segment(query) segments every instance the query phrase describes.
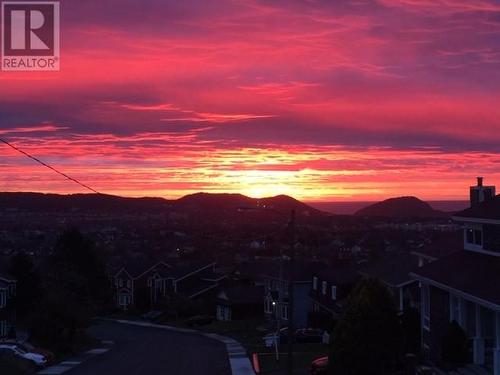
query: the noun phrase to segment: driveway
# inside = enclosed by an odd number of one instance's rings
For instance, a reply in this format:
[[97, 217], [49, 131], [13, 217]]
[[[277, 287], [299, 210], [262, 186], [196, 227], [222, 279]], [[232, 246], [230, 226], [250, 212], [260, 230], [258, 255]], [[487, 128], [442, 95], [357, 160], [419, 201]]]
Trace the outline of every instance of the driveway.
[[90, 328], [90, 334], [99, 339], [114, 342], [112, 349], [83, 363], [64, 373], [70, 375], [208, 375], [230, 375], [231, 372], [225, 345], [218, 341], [198, 335], [124, 324], [108, 321], [100, 321]]

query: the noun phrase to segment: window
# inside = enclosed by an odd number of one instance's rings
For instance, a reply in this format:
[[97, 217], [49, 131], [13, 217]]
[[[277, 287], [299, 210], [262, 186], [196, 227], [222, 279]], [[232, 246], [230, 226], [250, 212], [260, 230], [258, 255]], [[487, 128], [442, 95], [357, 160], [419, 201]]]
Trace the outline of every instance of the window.
[[313, 290], [315, 290], [315, 292], [318, 288], [318, 277], [314, 276], [313, 279]]
[[482, 230], [480, 229], [475, 229], [474, 232], [474, 243], [477, 245], [481, 246], [482, 244]]
[[450, 294], [450, 321], [455, 321], [461, 325], [461, 301], [460, 297]]
[[118, 285], [119, 287], [123, 287], [123, 279], [119, 278], [121, 279], [118, 279]]
[[266, 298], [264, 304], [264, 309], [265, 313], [269, 313], [273, 312], [271, 310], [271, 300], [268, 298]]
[[6, 297], [6, 290], [0, 290], [0, 308], [2, 308], [6, 307], [7, 298]]
[[131, 280], [127, 280], [126, 283], [127, 288], [131, 289], [132, 285], [132, 281]]
[[119, 295], [119, 305], [123, 307], [125, 307], [129, 305], [130, 303], [130, 297], [129, 295], [125, 295], [121, 294], [123, 295]]
[[482, 227], [478, 225], [474, 225], [476, 226], [469, 226], [465, 228], [465, 240], [467, 244], [478, 246], [482, 246], [483, 244], [483, 238]]
[[421, 284], [421, 292], [422, 314], [422, 324], [425, 329], [429, 330], [430, 328], [430, 295], [429, 286], [425, 284]]
[[277, 288], [277, 281], [273, 279], [272, 281], [271, 279], [271, 290], [276, 290]]
[[474, 242], [474, 230], [471, 228], [466, 228], [466, 242], [470, 244], [473, 244]]
[[6, 337], [8, 333], [7, 325], [7, 321], [3, 320], [1, 321], [0, 322], [0, 337]]
[[325, 295], [326, 295], [327, 291], [327, 283], [328, 282], [324, 281], [322, 283], [322, 294]]
[[336, 300], [337, 298], [337, 286], [331, 286], [331, 296], [332, 300]]
[[216, 308], [216, 314], [217, 320], [221, 321], [222, 319], [223, 321], [222, 307], [219, 305], [217, 305]]
[[287, 320], [288, 320], [288, 306], [287, 304], [283, 304], [281, 308], [281, 313], [282, 319]]

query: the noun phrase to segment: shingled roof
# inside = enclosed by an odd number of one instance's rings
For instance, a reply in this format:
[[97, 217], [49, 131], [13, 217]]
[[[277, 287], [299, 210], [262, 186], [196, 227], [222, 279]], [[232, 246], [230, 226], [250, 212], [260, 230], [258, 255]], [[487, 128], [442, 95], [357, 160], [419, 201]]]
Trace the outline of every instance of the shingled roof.
[[463, 250], [443, 258], [417, 269], [411, 273], [412, 277], [418, 280], [429, 283], [443, 289], [453, 291], [464, 294], [464, 297], [471, 298], [500, 310], [500, 289], [498, 286], [500, 283], [500, 257], [495, 257], [471, 251]]
[[497, 195], [492, 199], [466, 209], [455, 214], [454, 218], [460, 221], [460, 218], [473, 218], [493, 220], [500, 220], [500, 195]]
[[367, 264], [361, 269], [359, 273], [364, 276], [378, 279], [388, 285], [395, 287], [399, 287], [408, 284], [414, 280], [410, 278], [409, 273], [418, 268], [418, 259], [413, 255], [405, 253], [400, 254], [389, 257], [385, 257], [374, 262]]
[[412, 254], [423, 256], [434, 260], [450, 255], [455, 252], [463, 250], [463, 237], [462, 233], [455, 232], [450, 234], [446, 233], [432, 241], [431, 243], [419, 248], [412, 251]]

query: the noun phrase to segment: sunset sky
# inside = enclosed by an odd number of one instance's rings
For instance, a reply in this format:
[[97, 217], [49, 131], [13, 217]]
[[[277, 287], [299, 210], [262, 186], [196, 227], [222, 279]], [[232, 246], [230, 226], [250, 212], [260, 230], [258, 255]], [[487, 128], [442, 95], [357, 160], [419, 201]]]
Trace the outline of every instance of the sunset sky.
[[[120, 195], [177, 197], [194, 192], [239, 192], [255, 197], [286, 194], [305, 200], [374, 200], [401, 195], [415, 195], [425, 199], [464, 199], [476, 175], [484, 175], [488, 184], [500, 183], [500, 2], [477, 0], [300, 0], [65, 0], [61, 2], [61, 72], [0, 72], [0, 136], [8, 141], [101, 192]], [[74, 193], [85, 190], [0, 143], [0, 191], [30, 191]]]

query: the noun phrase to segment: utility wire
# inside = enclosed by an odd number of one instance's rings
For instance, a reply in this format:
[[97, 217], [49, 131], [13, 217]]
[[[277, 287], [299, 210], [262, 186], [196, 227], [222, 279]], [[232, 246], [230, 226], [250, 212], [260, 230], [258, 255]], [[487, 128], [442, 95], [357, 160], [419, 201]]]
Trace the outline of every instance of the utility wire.
[[31, 155], [12, 144], [7, 141], [4, 139], [0, 138], [0, 141], [15, 150], [45, 167], [60, 175], [69, 180], [76, 183], [84, 188], [97, 194], [101, 194], [99, 192], [74, 178], [73, 178], [62, 172], [49, 165], [37, 158]]

